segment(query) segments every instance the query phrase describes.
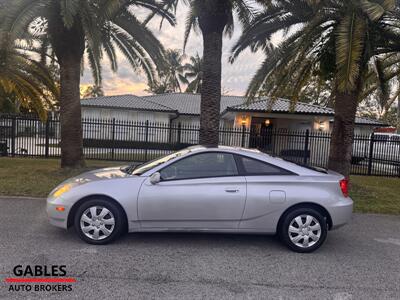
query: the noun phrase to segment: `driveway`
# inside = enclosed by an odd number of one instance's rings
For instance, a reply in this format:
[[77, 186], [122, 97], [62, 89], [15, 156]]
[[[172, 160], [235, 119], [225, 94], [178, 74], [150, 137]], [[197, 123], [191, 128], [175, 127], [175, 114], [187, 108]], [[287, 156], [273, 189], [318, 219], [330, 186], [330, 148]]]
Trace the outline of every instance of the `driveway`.
[[[43, 298], [58, 299], [110, 297], [115, 299], [150, 298], [174, 299], [213, 298], [314, 299], [358, 299], [363, 298], [400, 299], [400, 217], [355, 214], [350, 225], [329, 233], [328, 238], [324, 246], [313, 254], [299, 254], [291, 252], [284, 247], [274, 237], [237, 235], [185, 234], [130, 234], [111, 245], [99, 247], [83, 244], [72, 231], [67, 232], [48, 225], [44, 210], [46, 201], [35, 199], [4, 199], [0, 200], [0, 298]], [[9, 292], [9, 283], [4, 283], [4, 278], [13, 276], [12, 271], [14, 266], [19, 265], [67, 265], [67, 277], [75, 277], [77, 281], [69, 292]]]

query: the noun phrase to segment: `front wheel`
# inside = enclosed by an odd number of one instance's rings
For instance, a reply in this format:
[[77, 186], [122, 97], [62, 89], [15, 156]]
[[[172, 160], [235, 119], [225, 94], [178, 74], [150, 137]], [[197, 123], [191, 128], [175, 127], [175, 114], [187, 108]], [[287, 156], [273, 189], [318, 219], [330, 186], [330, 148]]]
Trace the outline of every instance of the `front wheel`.
[[323, 243], [327, 236], [328, 227], [324, 216], [316, 210], [312, 208], [299, 208], [291, 211], [285, 215], [279, 231], [279, 235], [282, 241], [293, 251], [301, 253], [307, 253], [312, 252], [319, 248]]
[[74, 226], [80, 238], [86, 242], [91, 244], [100, 245], [106, 244], [111, 242], [121, 235], [124, 227], [123, 224], [123, 215], [119, 207], [113, 203], [104, 199], [94, 199], [84, 202], [77, 210], [74, 220]]

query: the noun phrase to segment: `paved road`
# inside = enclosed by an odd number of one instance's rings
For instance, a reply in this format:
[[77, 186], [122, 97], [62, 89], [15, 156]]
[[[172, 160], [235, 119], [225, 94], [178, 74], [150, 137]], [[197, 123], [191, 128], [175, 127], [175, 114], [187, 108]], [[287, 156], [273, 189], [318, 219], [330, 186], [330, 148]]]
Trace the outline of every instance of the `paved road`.
[[[0, 199], [0, 298], [10, 299], [19, 297], [60, 299], [108, 297], [121, 299], [146, 298], [210, 298], [317, 299], [400, 299], [400, 217], [371, 215], [355, 215], [350, 225], [329, 234], [326, 244], [318, 251], [312, 254], [301, 255], [287, 251], [274, 237], [229, 235], [187, 234], [130, 234], [110, 246], [97, 247], [85, 244], [76, 237], [73, 231], [67, 232], [48, 225], [44, 211], [45, 204], [44, 200], [24, 199]], [[66, 264], [68, 275], [77, 279], [72, 291], [57, 294], [49, 292], [9, 292], [9, 284], [4, 283], [4, 278], [12, 276], [12, 268], [19, 264]]]

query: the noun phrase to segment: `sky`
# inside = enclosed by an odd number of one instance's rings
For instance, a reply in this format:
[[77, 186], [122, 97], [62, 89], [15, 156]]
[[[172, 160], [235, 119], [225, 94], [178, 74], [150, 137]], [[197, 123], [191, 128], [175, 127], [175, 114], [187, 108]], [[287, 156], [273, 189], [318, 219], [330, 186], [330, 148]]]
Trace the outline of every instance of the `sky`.
[[[222, 89], [224, 94], [235, 95], [244, 95], [249, 82], [263, 59], [262, 53], [251, 53], [248, 49], [241, 54], [234, 64], [230, 64], [228, 61], [231, 49], [237, 39], [240, 37], [241, 31], [240, 25], [236, 21], [234, 34], [231, 39], [224, 37], [222, 63]], [[119, 60], [119, 69], [116, 74], [110, 71], [108, 62], [104, 60], [103, 67], [103, 88], [106, 95], [132, 94], [139, 95], [146, 95], [147, 84], [146, 77], [133, 70], [120, 55]], [[174, 49], [183, 50], [184, 25], [188, 8], [181, 4], [177, 10], [177, 24], [174, 28], [164, 21], [161, 31], [159, 28], [159, 21], [155, 20], [148, 25], [152, 31], [162, 43], [166, 49]], [[202, 41], [201, 34], [197, 34], [192, 31], [185, 53], [189, 57], [198, 53], [202, 56]], [[82, 87], [93, 84], [91, 76], [90, 70], [85, 70], [82, 80]], [[140, 11], [137, 15], [140, 20], [147, 15], [146, 11]]]

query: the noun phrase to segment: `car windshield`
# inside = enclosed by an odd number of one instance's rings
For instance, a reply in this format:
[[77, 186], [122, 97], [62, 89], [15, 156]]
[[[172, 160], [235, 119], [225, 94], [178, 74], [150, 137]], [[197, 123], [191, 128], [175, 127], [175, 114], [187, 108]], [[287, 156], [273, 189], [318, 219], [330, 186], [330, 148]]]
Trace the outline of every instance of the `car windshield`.
[[148, 162], [140, 165], [134, 166], [136, 167], [131, 168], [130, 173], [133, 175], [140, 175], [155, 167], [156, 167], [171, 160], [186, 154], [190, 152], [190, 150], [189, 149], [186, 149], [179, 151], [154, 160]]

